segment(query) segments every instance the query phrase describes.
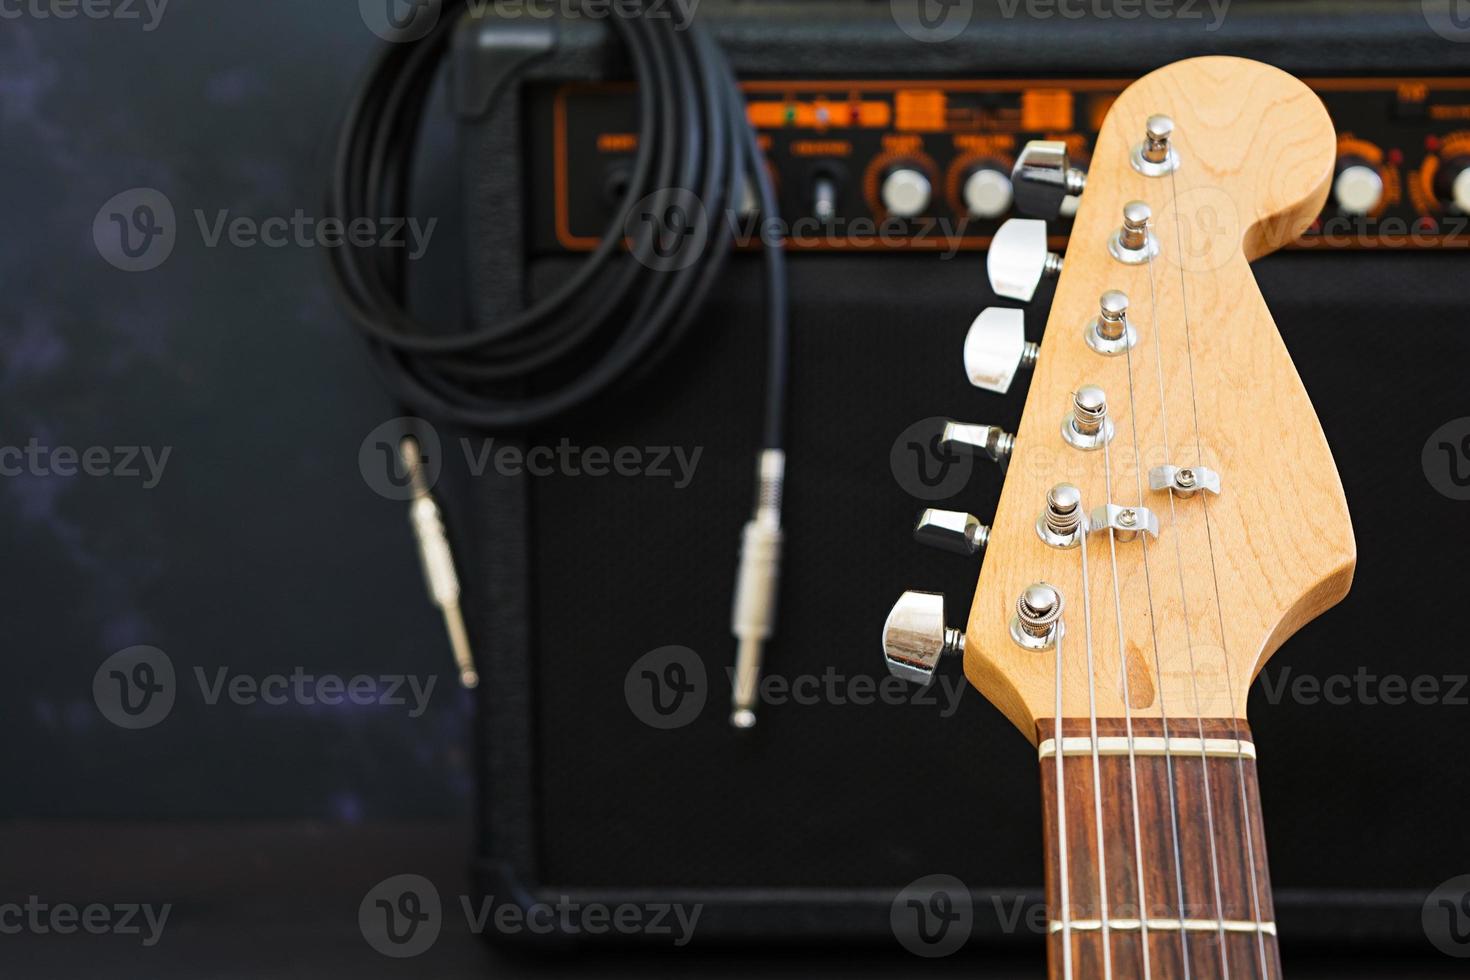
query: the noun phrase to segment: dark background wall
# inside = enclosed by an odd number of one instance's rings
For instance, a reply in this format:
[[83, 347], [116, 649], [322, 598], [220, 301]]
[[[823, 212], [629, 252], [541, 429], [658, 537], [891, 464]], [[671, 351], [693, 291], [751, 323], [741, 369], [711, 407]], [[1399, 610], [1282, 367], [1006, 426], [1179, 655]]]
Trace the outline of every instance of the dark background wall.
[[[143, 447], [170, 454], [155, 488], [125, 476], [56, 475], [66, 461], [0, 479], [0, 551], [7, 559], [0, 609], [9, 682], [0, 687], [0, 733], [5, 775], [0, 817], [304, 816], [347, 820], [452, 813], [469, 794], [468, 701], [455, 687], [442, 628], [423, 591], [404, 507], [374, 494], [358, 471], [358, 448], [371, 428], [397, 414], [381, 392], [363, 349], [333, 302], [322, 248], [209, 245], [197, 219], [318, 216], [337, 114], [378, 40], [352, 0], [221, 2], [173, 0], [156, 22], [141, 2], [139, 20], [10, 18], [0, 21], [0, 214], [0, 447]], [[399, 707], [207, 704], [195, 668], [214, 682], [222, 666], [232, 675], [410, 675], [438, 681], [420, 718]], [[146, 730], [124, 731], [108, 721], [93, 702], [93, 677], [108, 656], [139, 644], [162, 649], [175, 669], [179, 694], [166, 720]], [[164, 194], [176, 213], [174, 251], [152, 271], [124, 272], [105, 261], [92, 228], [103, 204], [135, 187]], [[426, 266], [459, 267], [452, 227], [440, 225]], [[449, 214], [430, 200], [423, 213]]]

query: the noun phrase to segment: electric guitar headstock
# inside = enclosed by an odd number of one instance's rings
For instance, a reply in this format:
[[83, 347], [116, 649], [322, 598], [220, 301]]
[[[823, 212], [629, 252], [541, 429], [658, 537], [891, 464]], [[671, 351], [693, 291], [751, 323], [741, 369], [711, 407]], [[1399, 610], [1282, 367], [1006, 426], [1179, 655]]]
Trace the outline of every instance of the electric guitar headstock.
[[[923, 680], [942, 652], [963, 649], [967, 677], [1030, 738], [1037, 739], [1039, 720], [1063, 717], [1243, 716], [1247, 690], [1267, 659], [1288, 636], [1346, 595], [1355, 563], [1354, 537], [1336, 467], [1310, 401], [1256, 285], [1248, 263], [1297, 237], [1319, 212], [1334, 176], [1335, 136], [1327, 111], [1308, 87], [1277, 69], [1241, 59], [1212, 57], [1182, 61], [1146, 76], [1123, 92], [1106, 116], [1086, 177], [1069, 165], [1065, 143], [1030, 144], [1017, 163], [1017, 199], [1022, 208], [1053, 209], [1085, 186], [1065, 261], [1048, 251], [1044, 222], [1013, 219], [997, 235], [988, 266], [997, 293], [1028, 301], [1041, 278], [1060, 275], [1044, 339], [1039, 346], [1025, 343], [1020, 310], [989, 309], [978, 318], [965, 344], [966, 369], [977, 386], [1003, 392], [1018, 369], [1034, 369], [1022, 424], [1014, 437], [988, 426], [952, 424], [946, 438], [1008, 461], [1007, 481], [990, 528], [965, 515], [926, 512], [919, 535], [986, 552], [965, 630], [945, 630], [938, 598], [910, 592], [890, 617], [884, 645], [895, 673]], [[1052, 651], [1060, 637], [1068, 646], [1059, 687]]]
[[889, 667], [898, 676], [925, 682], [946, 653], [962, 653], [968, 679], [1035, 743], [1041, 761], [1051, 977], [1281, 976], [1255, 769], [1256, 749], [1245, 720], [1247, 689], [1284, 640], [1347, 594], [1355, 566], [1355, 543], [1340, 480], [1315, 412], [1253, 278], [1248, 263], [1299, 236], [1319, 212], [1334, 176], [1335, 136], [1327, 111], [1308, 87], [1277, 69], [1242, 59], [1211, 57], [1175, 63], [1138, 80], [1118, 97], [1100, 130], [1087, 176], [1072, 167], [1063, 143], [1032, 143], [1019, 157], [1015, 175], [1018, 206], [1052, 211], [1084, 189], [1065, 260], [1051, 253], [1042, 221], [1012, 220], [996, 236], [988, 259], [995, 292], [1028, 302], [1043, 277], [1060, 276], [1043, 342], [1027, 343], [1020, 310], [991, 308], [978, 317], [965, 344], [966, 371], [978, 387], [1005, 392], [1019, 369], [1034, 371], [1019, 432], [955, 422], [944, 438], [1009, 465], [993, 524], [963, 513], [926, 511], [916, 531], [920, 539], [985, 557], [965, 629], [948, 628], [941, 595], [906, 592], [887, 619], [883, 640]]

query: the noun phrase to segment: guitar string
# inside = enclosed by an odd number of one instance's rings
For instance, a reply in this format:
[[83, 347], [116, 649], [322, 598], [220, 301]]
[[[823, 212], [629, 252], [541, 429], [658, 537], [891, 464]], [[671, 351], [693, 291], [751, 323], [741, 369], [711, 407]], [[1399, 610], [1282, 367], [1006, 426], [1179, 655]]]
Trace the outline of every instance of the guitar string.
[[[1174, 756], [1166, 751], [1164, 755], [1166, 769], [1176, 890], [1176, 908], [1178, 912], [1183, 980], [1190, 979], [1189, 931], [1185, 927], [1186, 913], [1184, 893], [1181, 836], [1176, 789]], [[1151, 584], [1151, 565], [1149, 558], [1148, 534], [1140, 534], [1149, 607], [1149, 613], [1162, 731], [1165, 747], [1169, 744], [1170, 730], [1161, 653], [1158, 641], [1155, 608]], [[1153, 264], [1152, 259], [1146, 264], [1149, 276], [1151, 330], [1156, 348], [1156, 359], [1161, 350], [1157, 295]], [[1127, 352], [1130, 400], [1130, 411], [1136, 420], [1136, 406], [1134, 401], [1131, 347]], [[1135, 467], [1136, 487], [1140, 508], [1144, 505], [1141, 464]], [[1139, 459], [1138, 430], [1135, 424], [1133, 428], [1135, 459]]]
[[1063, 637], [1058, 635], [1056, 643], [1056, 706], [1054, 724], [1054, 736], [1058, 750], [1055, 754], [1058, 838], [1058, 865], [1062, 926], [1063, 966], [1064, 980], [1072, 980], [1072, 948], [1068, 861], [1064, 772], [1063, 731], [1062, 727], [1063, 709]]
[[[1110, 923], [1107, 889], [1106, 845], [1104, 827], [1099, 740], [1094, 662], [1087, 536], [1085, 530], [1081, 536], [1081, 570], [1083, 586], [1083, 612], [1086, 646], [1086, 666], [1088, 681], [1089, 714], [1091, 741], [1092, 781], [1096, 828], [1100, 930], [1105, 978], [1112, 978]], [[1062, 744], [1059, 731], [1058, 752], [1060, 756]]]
[[[1261, 977], [1267, 977], [1267, 963], [1254, 849], [1252, 824], [1247, 797], [1243, 746], [1237, 736], [1236, 765], [1242, 817], [1245, 831], [1253, 916], [1256, 926], [1257, 948]], [[1176, 241], [1180, 259], [1181, 308], [1186, 346], [1186, 359], [1189, 371], [1192, 412], [1194, 417], [1197, 466], [1203, 466], [1204, 462], [1187, 299], [1187, 283], [1183, 263], [1182, 219], [1177, 205], [1175, 211]], [[1225, 670], [1226, 686], [1232, 720], [1237, 717], [1232, 666], [1228, 654], [1218, 573], [1214, 550], [1207, 491], [1198, 494], [1202, 505], [1221, 643], [1221, 652]], [[1174, 174], [1170, 172], [1171, 193], [1177, 203], [1177, 187]]]
[[[1118, 644], [1119, 668], [1128, 750], [1129, 780], [1131, 798], [1137, 895], [1144, 980], [1151, 980], [1151, 967], [1148, 905], [1146, 896], [1135, 748], [1135, 736], [1131, 713], [1131, 697], [1121, 599], [1121, 589], [1118, 570], [1116, 531], [1110, 526], [1108, 530]], [[1111, 473], [1110, 446], [1105, 442], [1104, 451], [1106, 500], [1113, 501]], [[1130, 409], [1130, 425], [1133, 419]]]
[[[1201, 781], [1206, 808], [1212, 886], [1214, 892], [1221, 967], [1223, 976], [1230, 977], [1229, 960], [1224, 923], [1225, 919], [1213, 809], [1208, 755], [1204, 746], [1203, 712], [1184, 572], [1183, 556], [1174, 490], [1170, 485], [1166, 489], [1169, 497], [1170, 527], [1174, 541], [1186, 645], [1189, 656], [1191, 686], [1195, 709], [1195, 717], [1200, 741]], [[1160, 397], [1160, 418], [1164, 460], [1170, 458], [1161, 332], [1155, 329], [1156, 365]], [[1180, 268], [1181, 284], [1184, 280], [1183, 267], [1182, 232], [1179, 232], [1177, 186], [1171, 172], [1170, 177], [1170, 204], [1176, 213], [1176, 261]], [[1187, 325], [1187, 299], [1181, 294], [1181, 308]], [[1150, 255], [1148, 262], [1151, 284], [1154, 276], [1154, 257]]]

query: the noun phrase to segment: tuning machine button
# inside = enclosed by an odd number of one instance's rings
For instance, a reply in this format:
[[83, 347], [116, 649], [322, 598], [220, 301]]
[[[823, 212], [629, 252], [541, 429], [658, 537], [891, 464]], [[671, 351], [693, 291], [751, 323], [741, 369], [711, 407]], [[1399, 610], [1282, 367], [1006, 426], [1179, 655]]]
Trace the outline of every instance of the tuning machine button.
[[1061, 256], [1048, 250], [1045, 222], [1037, 219], [1010, 219], [1000, 226], [993, 239], [987, 257], [987, 269], [991, 287], [997, 295], [1026, 302], [1030, 301], [1043, 278], [1054, 278], [1060, 273], [1063, 263]]
[[1038, 344], [1026, 341], [1024, 334], [1024, 310], [1009, 308], [992, 307], [984, 310], [971, 325], [964, 344], [964, 363], [967, 376], [974, 386], [1000, 394], [1008, 393], [1018, 370], [1034, 368], [1039, 355]]
[[914, 533], [916, 541], [925, 545], [968, 556], [973, 556], [983, 551], [988, 544], [991, 528], [972, 515], [964, 512], [934, 509], [925, 509], [916, 524]]
[[1059, 141], [1029, 141], [1019, 154], [1012, 172], [1016, 209], [1022, 213], [1046, 218], [1055, 217], [1062, 213], [1063, 205], [1068, 197], [1083, 194], [1087, 173], [1070, 165], [1066, 143]]
[[963, 653], [966, 638], [961, 631], [948, 628], [945, 622], [945, 600], [942, 594], [907, 591], [893, 607], [884, 625], [882, 642], [886, 663], [891, 674], [901, 679], [925, 685], [931, 682], [942, 657]]
[[1015, 436], [996, 426], [946, 421], [941, 436], [941, 446], [956, 447], [982, 454], [1003, 467], [1008, 463], [1014, 447]]

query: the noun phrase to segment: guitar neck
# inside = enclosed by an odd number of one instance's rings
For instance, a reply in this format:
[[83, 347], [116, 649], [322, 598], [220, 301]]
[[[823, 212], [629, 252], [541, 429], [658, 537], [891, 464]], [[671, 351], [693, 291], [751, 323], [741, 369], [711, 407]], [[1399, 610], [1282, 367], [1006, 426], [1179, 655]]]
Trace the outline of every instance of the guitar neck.
[[1060, 746], [1050, 718], [1039, 723], [1046, 849], [1050, 976], [1062, 980], [1120, 977], [1184, 978], [1279, 978], [1281, 974], [1260, 807], [1254, 746], [1245, 721], [1187, 718], [1098, 720], [1065, 718]]

